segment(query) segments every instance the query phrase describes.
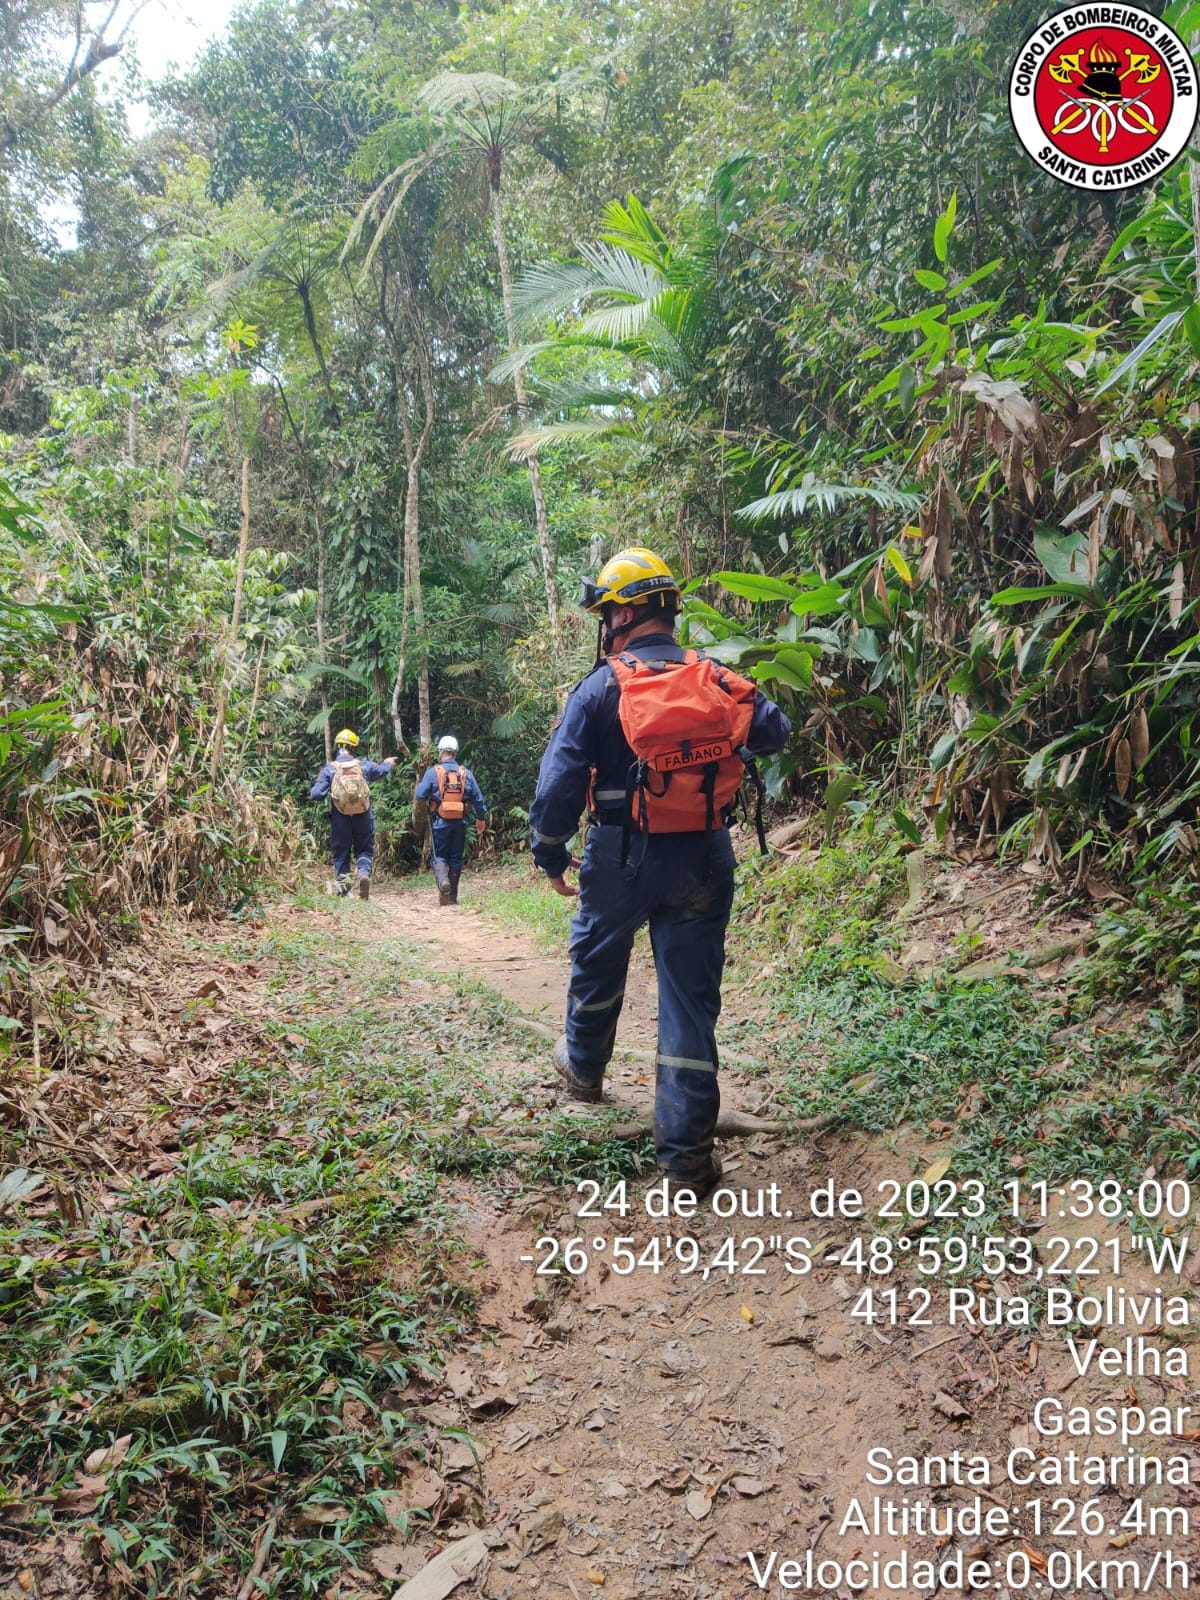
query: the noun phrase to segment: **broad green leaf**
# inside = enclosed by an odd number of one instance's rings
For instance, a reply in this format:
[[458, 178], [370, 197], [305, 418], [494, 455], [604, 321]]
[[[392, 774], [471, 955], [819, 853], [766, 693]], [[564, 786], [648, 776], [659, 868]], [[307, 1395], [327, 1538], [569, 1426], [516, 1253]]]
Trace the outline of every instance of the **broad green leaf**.
[[838, 583], [830, 582], [817, 589], [800, 592], [792, 602], [790, 609], [797, 616], [821, 616], [833, 614], [844, 610], [849, 591]]
[[959, 326], [969, 321], [975, 320], [992, 311], [998, 306], [999, 302], [995, 300], [984, 300], [969, 305], [952, 314], [947, 320], [948, 326], [952, 327]]
[[1002, 265], [1003, 258], [996, 258], [978, 269], [946, 291], [948, 299], [955, 298], [966, 290], [990, 275]]
[[852, 772], [842, 771], [826, 786], [825, 797], [825, 835], [827, 843], [831, 838], [836, 821], [848, 800], [861, 785], [861, 780]]
[[1183, 323], [1185, 332], [1194, 353], [1200, 357], [1200, 304], [1192, 304], [1184, 314]]
[[728, 664], [737, 664], [750, 651], [756, 648], [755, 642], [744, 636], [734, 636], [716, 642], [705, 647], [704, 654], [713, 659]]
[[917, 269], [914, 273], [915, 280], [922, 286], [934, 292], [940, 292], [946, 289], [947, 280], [942, 274], [926, 269]]
[[900, 807], [896, 807], [892, 813], [894, 822], [903, 836], [918, 847], [921, 843], [921, 835], [917, 826], [910, 816]]
[[992, 596], [992, 603], [996, 605], [1014, 605], [1047, 598], [1071, 598], [1085, 600], [1092, 600], [1092, 592], [1087, 586], [1071, 583], [1058, 583], [1033, 587], [1015, 587], [1003, 590]]
[[755, 665], [750, 671], [749, 676], [760, 683], [781, 682], [799, 691], [807, 689], [811, 683], [811, 670], [807, 681], [783, 662], [777, 659], [775, 661], [761, 662]]
[[715, 580], [731, 594], [757, 602], [792, 600], [798, 593], [797, 586], [769, 576], [745, 572], [721, 571], [713, 575]]
[[901, 332], [925, 329], [928, 325], [938, 321], [948, 308], [944, 302], [920, 312], [900, 318], [881, 321], [878, 325], [884, 332]]
[[930, 754], [930, 761], [931, 769], [935, 772], [939, 771], [947, 765], [951, 759], [957, 746], [958, 734], [951, 732], [942, 736], [935, 744]]
[[937, 219], [934, 230], [934, 249], [937, 259], [943, 263], [947, 260], [948, 242], [952, 232], [957, 210], [957, 191], [955, 190], [952, 194], [945, 210]]
[[288, 1441], [288, 1433], [283, 1430], [275, 1430], [270, 1435], [270, 1440], [272, 1451], [273, 1467], [278, 1470], [287, 1447]]
[[788, 647], [778, 651], [775, 659], [777, 663], [786, 667], [799, 679], [803, 688], [812, 687], [813, 662], [817, 652], [794, 647]]
[[851, 641], [850, 648], [850, 653], [853, 657], [873, 663], [879, 662], [880, 654], [878, 635], [871, 628], [861, 628]]
[[914, 581], [912, 572], [907, 562], [899, 550], [893, 545], [889, 545], [885, 553], [885, 558], [898, 574], [907, 586], [912, 587]]
[[1038, 524], [1033, 541], [1036, 554], [1052, 580], [1057, 583], [1086, 583], [1088, 570], [1089, 535], [1081, 531], [1063, 535], [1047, 524]]

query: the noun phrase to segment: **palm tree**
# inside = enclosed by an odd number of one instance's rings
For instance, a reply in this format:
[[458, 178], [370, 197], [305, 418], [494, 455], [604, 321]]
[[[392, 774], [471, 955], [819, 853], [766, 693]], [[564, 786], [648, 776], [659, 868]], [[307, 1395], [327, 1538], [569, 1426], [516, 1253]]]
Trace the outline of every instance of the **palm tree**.
[[[704, 204], [673, 246], [635, 195], [605, 209], [600, 239], [579, 247], [579, 260], [543, 263], [526, 274], [514, 293], [519, 328], [524, 334], [571, 313], [574, 318], [548, 338], [520, 346], [493, 370], [493, 379], [519, 373], [541, 353], [555, 351], [559, 369], [581, 366], [562, 359], [571, 350], [590, 358], [590, 375], [535, 385], [535, 394], [543, 411], [560, 413], [559, 420], [527, 428], [508, 444], [510, 456], [534, 461], [543, 448], [559, 442], [669, 444], [680, 429], [704, 435], [703, 448], [712, 444], [711, 408], [704, 405], [704, 376], [711, 353], [725, 340], [733, 251], [737, 250], [737, 176], [749, 159], [740, 155], [716, 168]], [[756, 452], [738, 451], [743, 462], [767, 473], [768, 492], [736, 512], [748, 521], [798, 518], [811, 508], [824, 512], [861, 500], [897, 513], [916, 514], [922, 497], [885, 483], [859, 484], [826, 483], [804, 468], [797, 449], [759, 446]], [[599, 351], [620, 358], [621, 376], [607, 377]], [[701, 391], [698, 404], [677, 403], [688, 387]]]
[[[441, 163], [468, 163], [481, 169], [481, 192], [491, 219], [500, 275], [507, 341], [512, 352], [518, 344], [512, 270], [506, 231], [504, 174], [507, 155], [520, 144], [540, 146], [539, 133], [558, 112], [564, 95], [577, 87], [578, 75], [564, 76], [552, 85], [524, 86], [494, 73], [439, 73], [421, 88], [418, 98], [439, 132], [428, 148], [394, 168], [377, 187], [357, 216], [346, 249], [353, 248], [371, 218], [380, 217], [366, 259], [366, 265], [395, 221], [409, 190], [421, 175]], [[527, 458], [551, 634], [557, 653], [560, 632], [555, 553], [551, 545], [543, 486], [536, 455]], [[522, 370], [519, 365], [511, 370], [519, 424], [526, 425], [529, 413], [529, 399]]]
[[492, 377], [517, 376], [541, 351], [609, 352], [623, 358], [624, 378], [594, 377], [539, 385], [537, 395], [545, 410], [583, 411], [585, 415], [525, 430], [509, 445], [509, 454], [531, 461], [545, 445], [558, 441], [648, 434], [663, 400], [694, 381], [724, 334], [728, 228], [735, 202], [734, 179], [746, 158], [724, 163], [714, 175], [706, 204], [679, 245], [673, 246], [635, 195], [605, 208], [601, 237], [579, 248], [579, 260], [546, 263], [526, 273], [514, 294], [518, 331], [527, 332], [572, 312], [575, 319], [548, 339], [518, 347], [494, 371]]

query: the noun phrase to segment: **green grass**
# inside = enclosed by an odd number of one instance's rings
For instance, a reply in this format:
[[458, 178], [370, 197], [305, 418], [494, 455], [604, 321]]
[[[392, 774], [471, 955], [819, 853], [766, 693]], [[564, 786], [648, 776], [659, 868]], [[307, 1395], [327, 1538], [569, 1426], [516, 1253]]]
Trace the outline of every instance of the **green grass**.
[[[954, 1124], [943, 1148], [954, 1152], [953, 1175], [983, 1178], [995, 1196], [1018, 1169], [1025, 1179], [1136, 1178], [1151, 1159], [1163, 1170], [1200, 1175], [1200, 1123], [1180, 1054], [1179, 1020], [1167, 1003], [1140, 1011], [1135, 1028], [1118, 1034], [1098, 1025], [1113, 1016], [1099, 1001], [1093, 968], [1067, 996], [1033, 981], [1000, 980], [959, 986], [951, 973], [901, 977], [893, 959], [905, 933], [889, 917], [903, 898], [903, 863], [892, 845], [853, 835], [844, 845], [765, 877], [744, 874], [739, 908], [745, 937], [744, 966], [775, 962], [769, 991], [776, 1008], [758, 1030], [774, 1036], [776, 1057], [788, 1063], [786, 1110], [797, 1117], [832, 1113], [839, 1123], [879, 1135], [908, 1124], [928, 1133], [931, 1123]], [[742, 1037], [755, 1049], [750, 1029]]]
[[492, 918], [506, 925], [530, 933], [544, 949], [565, 952], [576, 901], [556, 894], [542, 875], [537, 882], [491, 886], [482, 879], [475, 893], [476, 902]]
[[[111, 1208], [77, 1216], [69, 1204], [18, 1208], [0, 1221], [0, 1498], [28, 1506], [31, 1537], [71, 1520], [55, 1503], [93, 1452], [128, 1434], [130, 1447], [77, 1527], [115, 1596], [223, 1600], [240, 1586], [264, 1520], [274, 1518], [274, 1542], [259, 1594], [315, 1597], [389, 1535], [380, 1498], [396, 1480], [399, 1459], [434, 1442], [402, 1394], [413, 1371], [435, 1367], [472, 1327], [476, 1271], [451, 1181], [514, 1194], [525, 1184], [572, 1183], [580, 1176], [626, 1176], [652, 1164], [647, 1145], [605, 1139], [608, 1110], [583, 1119], [544, 1105], [542, 1051], [495, 992], [469, 979], [415, 996], [404, 991], [421, 966], [419, 950], [347, 942], [342, 924], [356, 909], [337, 906], [313, 928], [257, 934], [248, 929], [203, 957], [252, 963], [276, 1013], [273, 1049], [236, 1064], [182, 1131], [176, 1170], [148, 1181], [112, 1186]], [[34, 1165], [14, 1137], [3, 1152], [12, 1164]], [[514, 1159], [512, 1132], [534, 1150]]]

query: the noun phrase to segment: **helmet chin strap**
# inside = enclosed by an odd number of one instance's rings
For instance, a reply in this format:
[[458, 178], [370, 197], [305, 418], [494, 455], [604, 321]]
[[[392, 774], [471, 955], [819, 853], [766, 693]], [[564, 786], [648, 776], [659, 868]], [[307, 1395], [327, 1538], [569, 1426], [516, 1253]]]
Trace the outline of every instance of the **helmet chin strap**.
[[597, 663], [601, 661], [609, 655], [613, 654], [617, 646], [616, 641], [625, 634], [638, 627], [645, 618], [639, 618], [635, 610], [633, 618], [619, 628], [613, 628], [606, 618], [602, 616], [599, 625]]

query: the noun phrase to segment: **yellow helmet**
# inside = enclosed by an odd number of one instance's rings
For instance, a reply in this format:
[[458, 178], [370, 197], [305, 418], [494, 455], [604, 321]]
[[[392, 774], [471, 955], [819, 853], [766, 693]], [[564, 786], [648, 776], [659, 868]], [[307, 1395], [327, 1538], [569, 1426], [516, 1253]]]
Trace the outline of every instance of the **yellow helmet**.
[[359, 738], [354, 732], [348, 729], [343, 729], [336, 735], [335, 744], [338, 747], [357, 748], [359, 744]]
[[654, 595], [673, 595], [677, 604], [682, 600], [678, 583], [664, 561], [648, 549], [637, 547], [621, 551], [604, 565], [596, 580], [584, 579], [579, 602], [589, 613], [598, 614], [607, 603], [636, 606], [647, 603]]

